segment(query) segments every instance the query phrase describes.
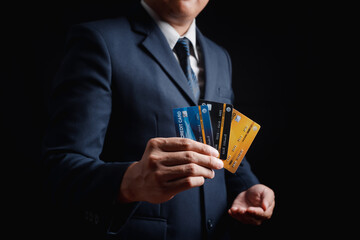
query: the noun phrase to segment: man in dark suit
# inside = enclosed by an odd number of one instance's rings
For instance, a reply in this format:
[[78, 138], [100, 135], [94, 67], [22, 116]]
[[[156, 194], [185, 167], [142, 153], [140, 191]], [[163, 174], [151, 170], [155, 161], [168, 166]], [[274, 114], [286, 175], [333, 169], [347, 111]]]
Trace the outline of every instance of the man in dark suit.
[[[224, 171], [222, 161], [217, 158], [219, 153], [210, 146], [187, 139], [176, 138], [172, 112], [173, 108], [197, 105], [199, 98], [220, 102], [232, 103], [233, 97], [231, 82], [231, 61], [226, 51], [202, 35], [195, 25], [195, 18], [207, 4], [208, 0], [186, 1], [144, 0], [129, 17], [97, 21], [74, 26], [69, 35], [65, 57], [55, 80], [49, 104], [50, 119], [44, 143], [44, 162], [48, 172], [47, 184], [53, 200], [62, 207], [80, 210], [85, 219], [104, 230], [108, 236], [121, 239], [221, 239], [226, 237], [225, 221], [229, 215], [240, 222], [258, 225], [264, 220], [271, 217], [275, 203], [273, 190], [259, 183], [245, 158], [235, 175]], [[192, 81], [187, 78], [179, 63], [180, 57], [174, 49], [178, 39], [185, 37], [188, 41]]]

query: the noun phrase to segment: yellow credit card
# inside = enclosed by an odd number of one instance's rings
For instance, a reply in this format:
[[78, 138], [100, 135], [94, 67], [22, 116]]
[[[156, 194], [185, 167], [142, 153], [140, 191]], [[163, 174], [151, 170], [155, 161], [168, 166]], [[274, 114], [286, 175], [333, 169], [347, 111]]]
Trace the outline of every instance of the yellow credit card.
[[224, 163], [224, 168], [233, 173], [235, 173], [240, 164], [253, 141], [261, 126], [255, 122], [244, 115], [237, 110], [233, 109], [232, 114], [231, 128], [230, 133], [230, 137], [228, 149], [228, 155]]

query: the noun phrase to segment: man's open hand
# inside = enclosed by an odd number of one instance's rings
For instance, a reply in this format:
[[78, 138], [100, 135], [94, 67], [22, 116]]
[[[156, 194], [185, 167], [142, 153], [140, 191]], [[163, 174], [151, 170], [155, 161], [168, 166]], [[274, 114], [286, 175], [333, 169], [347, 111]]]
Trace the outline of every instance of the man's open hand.
[[243, 223], [256, 225], [260, 225], [263, 221], [271, 218], [275, 204], [275, 196], [273, 190], [266, 186], [261, 184], [256, 184], [245, 191], [241, 192], [235, 199], [231, 207], [228, 212], [234, 218]]

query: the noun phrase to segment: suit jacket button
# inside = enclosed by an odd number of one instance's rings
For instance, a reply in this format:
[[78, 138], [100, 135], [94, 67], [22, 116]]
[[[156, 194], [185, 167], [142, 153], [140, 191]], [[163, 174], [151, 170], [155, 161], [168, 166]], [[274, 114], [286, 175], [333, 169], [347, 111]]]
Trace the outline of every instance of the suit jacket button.
[[208, 230], [212, 230], [213, 226], [214, 228], [213, 221], [212, 219], [208, 219], [207, 222], [207, 226]]

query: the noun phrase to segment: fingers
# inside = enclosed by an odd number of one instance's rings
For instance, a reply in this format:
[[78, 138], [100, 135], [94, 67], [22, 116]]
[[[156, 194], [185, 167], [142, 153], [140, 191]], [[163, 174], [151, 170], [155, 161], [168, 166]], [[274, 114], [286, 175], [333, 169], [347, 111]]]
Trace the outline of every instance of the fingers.
[[170, 152], [166, 154], [166, 156], [163, 161], [163, 164], [167, 166], [172, 166], [185, 164], [189, 164], [193, 163], [206, 168], [213, 169], [219, 169], [223, 168], [223, 161], [215, 157], [202, 154], [196, 152], [188, 151], [185, 151], [181, 152]]
[[202, 186], [205, 182], [205, 178], [212, 178], [215, 176], [214, 171], [206, 168], [201, 167], [195, 164], [187, 164], [180, 166], [168, 167], [165, 171], [159, 172], [158, 179], [157, 181], [160, 182], [162, 191], [168, 195], [173, 196], [183, 191], [187, 190], [191, 188], [198, 187]]
[[181, 178], [192, 177], [202, 177], [210, 179], [214, 178], [215, 174], [213, 170], [208, 168], [202, 167], [196, 164], [192, 163], [188, 164], [186, 164], [169, 167], [166, 167], [166, 168], [162, 170], [163, 181], [172, 181], [177, 180]]
[[256, 218], [256, 219], [264, 221], [262, 220], [265, 220], [270, 219], [271, 215], [267, 211], [263, 211], [262, 208], [256, 207], [250, 207], [246, 210], [246, 214], [250, 217]]
[[157, 149], [156, 154], [148, 156], [154, 161], [151, 161], [155, 163], [160, 161], [162, 165], [169, 166], [173, 166], [194, 163], [200, 166], [211, 169], [219, 169], [223, 168], [223, 161], [217, 158], [216, 158], [219, 154], [217, 150], [210, 146], [190, 139], [182, 138], [153, 138], [148, 143], [148, 148], [151, 150]]
[[181, 178], [179, 179], [168, 183], [168, 185], [170, 189], [174, 189], [175, 192], [179, 192], [184, 191], [191, 188], [198, 187], [202, 186], [205, 182], [205, 179], [202, 177], [189, 177], [185, 178]]
[[169, 152], [188, 151], [192, 151], [203, 154], [215, 157], [219, 157], [219, 152], [214, 148], [210, 146], [190, 139], [184, 138], [158, 138], [154, 139], [151, 139], [157, 141], [158, 146], [164, 151]]
[[275, 205], [275, 201], [271, 201], [270, 203], [263, 201], [261, 205], [256, 207], [254, 206], [240, 207], [242, 206], [232, 206], [228, 211], [229, 214], [234, 218], [243, 223], [248, 224], [259, 225], [264, 221], [270, 219], [273, 213], [273, 210]]
[[260, 207], [256, 207], [242, 208], [232, 207], [228, 212], [232, 217], [245, 224], [260, 225], [265, 220], [269, 219], [271, 217], [263, 211]]
[[212, 147], [205, 144], [188, 139], [180, 138], [154, 138], [149, 140], [143, 156], [138, 165], [138, 173], [133, 174], [133, 181], [129, 181], [134, 186], [138, 186], [130, 188], [136, 190], [134, 199], [156, 203], [160, 203], [168, 200], [177, 194], [188, 189], [201, 186], [204, 184], [206, 178], [210, 179], [215, 177], [214, 169], [219, 169], [223, 168], [223, 161], [217, 158], [219, 155], [218, 151]]
[[227, 212], [234, 218], [243, 223], [256, 225], [260, 225], [264, 221], [271, 218], [275, 205], [275, 196], [273, 190], [266, 186], [261, 184], [256, 184], [245, 191], [240, 193], [236, 198], [233, 203], [232, 207]]

